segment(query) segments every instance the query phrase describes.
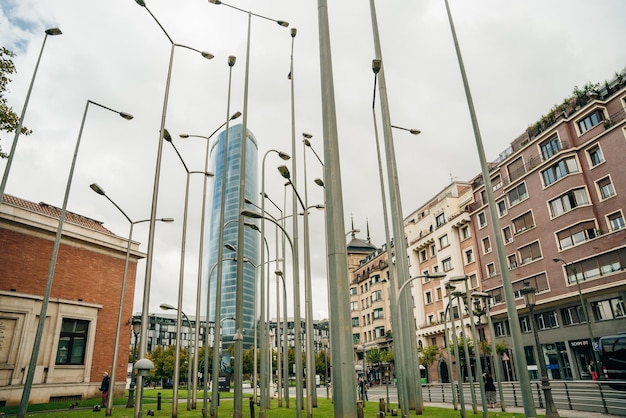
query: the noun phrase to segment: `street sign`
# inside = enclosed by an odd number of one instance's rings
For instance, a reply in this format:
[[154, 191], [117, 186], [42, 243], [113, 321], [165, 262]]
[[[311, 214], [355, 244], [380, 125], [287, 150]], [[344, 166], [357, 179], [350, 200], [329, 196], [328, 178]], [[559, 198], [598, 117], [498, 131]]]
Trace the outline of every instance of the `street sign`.
[[599, 342], [593, 342], [593, 350], [597, 352], [601, 351], [600, 350], [600, 346]]

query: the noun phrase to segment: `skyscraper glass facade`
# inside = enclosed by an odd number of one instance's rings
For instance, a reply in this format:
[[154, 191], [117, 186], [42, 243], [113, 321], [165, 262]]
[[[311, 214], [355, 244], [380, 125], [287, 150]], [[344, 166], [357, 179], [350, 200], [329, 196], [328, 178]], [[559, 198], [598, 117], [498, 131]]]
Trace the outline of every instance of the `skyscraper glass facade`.
[[[220, 206], [222, 202], [222, 182], [226, 180], [226, 187], [224, 203], [224, 244], [230, 244], [237, 249], [237, 238], [241, 155], [243, 132], [243, 126], [239, 124], [229, 128], [227, 160], [226, 167], [223, 166], [226, 141], [226, 131], [221, 132], [211, 148], [211, 171], [215, 174], [209, 209], [208, 242], [204, 245], [208, 250], [206, 257], [208, 261], [205, 265], [205, 285], [208, 280], [208, 274], [212, 269], [212, 277], [210, 281], [210, 308], [209, 321], [215, 321], [216, 281], [218, 268], [214, 267], [218, 258], [220, 223]], [[236, 278], [236, 264], [232, 259], [236, 258], [236, 253], [224, 247], [223, 252], [222, 280], [220, 314], [220, 318], [234, 317], [236, 312], [235, 300]], [[243, 322], [244, 334], [243, 346], [245, 350], [253, 344], [255, 285], [255, 269], [251, 263], [244, 263], [243, 292]], [[246, 156], [245, 198], [256, 204], [259, 196], [257, 182], [257, 158], [258, 150], [255, 136], [248, 129]], [[244, 257], [254, 264], [258, 264], [259, 233], [249, 228], [244, 228]], [[222, 343], [225, 348], [232, 343], [235, 330], [235, 321], [225, 319], [222, 323]]]

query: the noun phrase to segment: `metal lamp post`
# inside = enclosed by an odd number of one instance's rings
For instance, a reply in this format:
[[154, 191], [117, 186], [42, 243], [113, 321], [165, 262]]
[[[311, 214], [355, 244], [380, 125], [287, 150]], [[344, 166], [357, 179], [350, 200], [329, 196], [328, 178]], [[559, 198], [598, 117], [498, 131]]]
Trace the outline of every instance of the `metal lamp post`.
[[0, 204], [2, 203], [5, 189], [7, 183], [11, 165], [15, 154], [17, 143], [23, 127], [23, 123], [31, 94], [39, 66], [46, 42], [48, 36], [62, 35], [62, 33], [60, 29], [56, 27], [45, 30], [45, 36], [37, 61], [22, 110], [21, 116], [15, 129], [15, 134], [6, 162], [6, 164], [2, 180], [0, 184]]
[[[592, 352], [596, 366], [596, 370], [598, 374], [598, 379], [604, 379], [603, 369], [601, 360], [598, 349], [597, 351], [594, 345], [596, 343], [592, 329], [591, 323], [591, 319], [588, 313], [586, 301], [583, 296], [580, 283], [576, 269], [570, 264], [559, 258], [553, 258], [553, 262], [560, 262], [563, 264], [567, 274], [568, 268], [571, 268], [576, 285], [579, 298], [585, 318], [587, 331], [590, 340]], [[569, 274], [568, 276], [568, 283], [569, 281]]]
[[[169, 304], [162, 303], [159, 307], [163, 310], [173, 310], [177, 311], [176, 352], [174, 363], [174, 369], [173, 396], [172, 417], [176, 416], [177, 412], [178, 393], [180, 366], [180, 347], [182, 329], [179, 324], [181, 315], [187, 322], [190, 331], [194, 330], [187, 315], [179, 308]], [[191, 382], [190, 377], [189, 368], [190, 364], [189, 363], [187, 376], [188, 376], [187, 390], [188, 396], [187, 402], [189, 411], [190, 401], [189, 395]], [[188, 349], [192, 348], [190, 343], [188, 340]], [[189, 356], [191, 356], [191, 352], [189, 352]]]
[[134, 366], [136, 361], [137, 351], [137, 345], [138, 339], [141, 329], [141, 323], [139, 319], [133, 318], [132, 323], [132, 332], [134, 336], [134, 344], [132, 358], [132, 363], [133, 367], [131, 371], [131, 381], [129, 389], [129, 393], [126, 408], [133, 408], [134, 406], [135, 377]]
[[[58, 225], [54, 243], [52, 253], [45, 290], [41, 304], [41, 309], [39, 318], [46, 318], [47, 309], [49, 302], [50, 296], [62, 235], [68, 201], [75, 167], [84, 126], [90, 103], [115, 113], [127, 120], [133, 119], [133, 116], [125, 112], [120, 112], [90, 100], [87, 100], [80, 127], [79, 132], [67, 181], [63, 204], [60, 212]], [[32, 351], [18, 413], [18, 418], [23, 418], [26, 414], [34, 377], [40, 347], [43, 337], [43, 331], [45, 320], [39, 320], [38, 322]]]
[[490, 300], [491, 298], [489, 294], [485, 292], [472, 292], [471, 296], [474, 298], [481, 298], [485, 306], [487, 321], [488, 319], [489, 332], [491, 339], [492, 363], [494, 363], [496, 380], [500, 399], [500, 405], [502, 412], [506, 412], [506, 408], [504, 400], [504, 395], [502, 391], [502, 385], [501, 381], [503, 377], [502, 367], [501, 363], [497, 357], [497, 350], [495, 340], [495, 333], [490, 313]]
[[[140, 345], [140, 355], [143, 359], [147, 353], [147, 329], [149, 305], [155, 235], [155, 225], [160, 179], [163, 143], [165, 131], [165, 124], [169, 95], [173, 62], [175, 47], [180, 47], [191, 50], [200, 54], [207, 59], [212, 59], [213, 55], [208, 52], [199, 50], [185, 45], [176, 44], [158, 20], [146, 5], [145, 0], [135, 0], [135, 2], [146, 10], [161, 29], [170, 43], [171, 47], [165, 88], [158, 143], [153, 186], [153, 194], [151, 204], [151, 214], [147, 248], [146, 267], [144, 285], [144, 291], [142, 305], [142, 325]], [[134, 418], [141, 418], [141, 398], [142, 394], [140, 390], [137, 394], [138, 399], [135, 406]], [[138, 379], [139, 384], [143, 384], [143, 377], [139, 374]]]
[[499, 265], [501, 266], [501, 274], [502, 284], [511, 331], [512, 342], [524, 408], [525, 416], [531, 418], [536, 417], [536, 411], [531, 390], [526, 361], [523, 351], [523, 345], [515, 297], [510, 278], [501, 230], [493, 192], [488, 164], [486, 157], [470, 89], [448, 2], [445, 0], [445, 5], [458, 61], [473, 128], [476, 146], [478, 154], [486, 193], [492, 228]]
[[[233, 338], [235, 347], [234, 388], [234, 409], [233, 414], [234, 418], [242, 418], [243, 378], [243, 268], [242, 262], [244, 253], [244, 245], [238, 245], [238, 257], [235, 294], [236, 293], [235, 307], [236, 311], [236, 318], [235, 333], [237, 338]], [[266, 20], [272, 21], [283, 27], [289, 26], [288, 22], [274, 19], [247, 11], [223, 2], [219, 0], [209, 0], [210, 4], [223, 5], [248, 15], [247, 38], [244, 90], [243, 119], [240, 173], [239, 196], [238, 203], [240, 212], [244, 210], [246, 167], [246, 150], [248, 134], [247, 128], [248, 110], [248, 95], [250, 51], [251, 20], [252, 16], [259, 17]], [[237, 243], [243, 243], [244, 238], [243, 229], [243, 219], [240, 214], [237, 238]]]
[[[130, 226], [127, 248], [120, 294], [120, 298], [117, 323], [112, 362], [110, 379], [111, 395], [107, 400], [106, 411], [106, 415], [110, 416], [112, 412], [116, 373], [118, 355], [123, 313], [129, 258], [130, 258], [131, 246], [134, 224], [150, 221], [148, 219], [137, 221], [132, 221], [128, 215], [118, 206], [116, 202], [112, 200], [100, 186], [93, 182], [89, 187], [96, 193], [103, 196], [116, 207], [129, 222]], [[158, 221], [167, 222], [173, 222], [174, 218], [162, 218]], [[134, 333], [136, 323], [133, 321], [133, 331]], [[136, 347], [137, 338], [135, 338], [135, 349]], [[128, 399], [131, 399], [130, 394]], [[140, 327], [140, 322], [136, 322], [138, 323]]]
[[[455, 290], [455, 286], [449, 283], [445, 283], [445, 288], [448, 295], [448, 308], [452, 330], [452, 339], [455, 349], [456, 368], [458, 384], [458, 392], [461, 416], [462, 418], [466, 418], [466, 413], [465, 400], [463, 386], [463, 377], [461, 367], [461, 356], [456, 331], [454, 306], [452, 297]], [[449, 341], [448, 343], [448, 355], [451, 362], [451, 356], [449, 348]], [[444, 329], [447, 337], [447, 330], [445, 327], [446, 323], [444, 321]], [[457, 304], [457, 311], [460, 315], [460, 308]]]
[[[203, 180], [203, 192], [199, 244], [198, 267], [198, 273], [196, 299], [196, 323], [200, 324], [200, 317], [202, 289], [202, 267], [204, 256], [204, 234], [205, 228], [206, 206], [207, 178], [206, 175]], [[205, 156], [204, 172], [208, 172], [210, 140], [227, 122], [223, 122], [220, 126], [215, 129], [209, 136], [182, 134], [178, 135], [182, 138], [194, 137], [206, 139]], [[198, 369], [199, 361], [198, 356], [195, 356], [193, 366], [193, 390], [191, 408], [196, 410], [197, 398], [197, 391]], [[199, 334], [199, 327], [195, 327], [194, 352], [198, 353], [200, 335]], [[231, 121], [241, 116], [241, 112], [236, 112], [227, 120]]]
[[536, 289], [530, 286], [528, 282], [524, 282], [524, 286], [520, 291], [524, 298], [525, 305], [529, 309], [529, 313], [532, 324], [533, 334], [537, 356], [538, 373], [541, 381], [545, 399], [545, 414], [546, 418], [558, 418], [559, 416], [553, 399], [552, 392], [547, 374], [547, 370], [543, 350], [539, 340], [537, 328], [538, 328], [538, 323], [535, 318], [534, 313], [534, 308], [536, 305]]
[[464, 340], [463, 343], [463, 348], [469, 387], [470, 387], [470, 392], [472, 403], [473, 412], [475, 415], [478, 413], [475, 393], [474, 387], [473, 374], [471, 368], [471, 362], [469, 353], [467, 332], [466, 334], [465, 330], [465, 326], [463, 318], [462, 307], [461, 299], [465, 297], [466, 293], [461, 291], [456, 290], [452, 292], [453, 296], [457, 298], [457, 304], [459, 312], [459, 319], [461, 327], [461, 334]]

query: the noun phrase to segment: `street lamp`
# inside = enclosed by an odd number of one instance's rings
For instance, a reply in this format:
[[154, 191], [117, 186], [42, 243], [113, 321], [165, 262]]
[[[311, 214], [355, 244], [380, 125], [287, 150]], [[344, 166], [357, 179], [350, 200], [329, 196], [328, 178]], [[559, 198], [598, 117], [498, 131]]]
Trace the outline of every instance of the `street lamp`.
[[[405, 243], [405, 235], [397, 166], [394, 147], [389, 104], [388, 100], [384, 70], [381, 66], [378, 76], [379, 82], [380, 102], [387, 171], [387, 176], [389, 184], [389, 194], [390, 212], [393, 229], [393, 242], [396, 243], [395, 249], [396, 253], [396, 275], [399, 285], [409, 277], [409, 269]], [[416, 383], [420, 380], [419, 368], [411, 367], [408, 361], [410, 353], [417, 352], [417, 344], [415, 338], [401, 340], [402, 348], [400, 352], [401, 356], [400, 363], [407, 371], [404, 380], [408, 394], [408, 403], [401, 408], [403, 414], [407, 414], [409, 409], [414, 409], [418, 415], [423, 413], [423, 401], [421, 384]], [[370, 11], [375, 53], [375, 58], [382, 60], [381, 46], [374, 0], [370, 0]], [[414, 334], [414, 326], [406, 321], [400, 321], [401, 332], [406, 336]], [[398, 311], [406, 310], [409, 305], [409, 298], [402, 298]]]
[[[92, 104], [115, 113], [127, 120], [133, 119], [133, 116], [128, 113], [115, 110], [90, 100], [87, 100], [80, 127], [79, 132], [67, 181], [63, 204], [60, 213], [48, 274], [45, 291], [43, 296], [39, 318], [46, 318], [47, 309], [48, 305], [59, 251], [69, 195], [71, 188], [72, 181], [85, 121], [90, 104]], [[39, 351], [43, 336], [43, 329], [46, 321], [40, 320], [37, 325], [36, 333], [28, 369], [18, 413], [18, 418], [23, 418], [26, 414], [34, 377]]]
[[571, 268], [576, 285], [579, 298], [586, 321], [587, 332], [590, 339], [592, 353], [596, 365], [595, 369], [598, 374], [598, 379], [603, 379], [604, 377], [603, 369], [601, 360], [598, 349], [597, 351], [595, 345], [596, 343], [592, 329], [590, 317], [588, 313], [586, 302], [583, 296], [580, 283], [577, 272], [574, 266], [565, 262], [563, 259], [557, 258], [553, 258], [553, 262], [561, 262], [564, 266], [569, 283], [571, 282], [570, 277], [571, 277], [567, 272], [568, 268]]
[[[445, 286], [446, 292], [448, 296], [448, 304], [446, 309], [449, 313], [452, 330], [452, 338], [455, 349], [456, 368], [458, 384], [458, 393], [461, 412], [461, 417], [465, 418], [466, 416], [465, 402], [463, 386], [463, 377], [461, 367], [461, 361], [458, 340], [456, 333], [455, 316], [455, 312], [452, 297], [456, 287], [450, 283], [446, 283]], [[452, 361], [449, 345], [447, 330], [447, 322], [444, 321], [444, 331], [446, 336], [449, 361]], [[453, 403], [454, 403], [455, 393], [454, 387], [452, 384]], [[450, 372], [451, 379], [451, 383], [453, 383], [452, 374]], [[460, 308], [457, 308], [457, 311], [460, 315]]]
[[[175, 151], [186, 172], [186, 182], [184, 204], [181, 252], [179, 275], [178, 302], [178, 306], [182, 306], [183, 300], [184, 278], [185, 252], [188, 208], [190, 178], [192, 174], [203, 174], [204, 180], [208, 177], [214, 177], [213, 173], [198, 171], [190, 171], [180, 153], [173, 142], [170, 133], [165, 128], [164, 139], [171, 144]], [[177, 316], [176, 331], [175, 368], [178, 364], [180, 357], [180, 352], [181, 316], [182, 310], [177, 310]], [[176, 385], [178, 379], [178, 375], [175, 370], [175, 385], [173, 395], [172, 417], [176, 417], [178, 410], [178, 389]], [[190, 388], [188, 386], [188, 395], [187, 410], [191, 410], [191, 403], [189, 399]], [[196, 330], [195, 335], [199, 337], [199, 327], [196, 326]], [[191, 362], [188, 368], [193, 368]], [[193, 345], [197, 347], [197, 340]], [[188, 372], [188, 379], [192, 374]], [[196, 293], [200, 294], [199, 287]], [[194, 353], [196, 355], [197, 348]]]
[[5, 189], [7, 183], [11, 165], [15, 154], [17, 143], [23, 127], [23, 122], [36, 76], [41, 58], [43, 53], [47, 38], [49, 36], [61, 35], [62, 33], [60, 29], [56, 27], [45, 30], [45, 36], [37, 61], [25, 100], [20, 118], [16, 127], [15, 128], [15, 132], [14, 139], [11, 146], [11, 149], [8, 155], [2, 181], [0, 184], [0, 204], [2, 203]]
[[[128, 215], [113, 201], [99, 185], [92, 183], [89, 187], [96, 193], [103, 196], [115, 206], [130, 223], [130, 228], [127, 246], [126, 255], [120, 294], [120, 298], [116, 331], [114, 346], [113, 357], [111, 369], [110, 384], [112, 395], [108, 397], [106, 408], [106, 415], [110, 416], [112, 412], [116, 373], [119, 344], [122, 322], [127, 276], [129, 259], [130, 255], [133, 230], [135, 224], [150, 221], [148, 219], [137, 221], [132, 221]], [[173, 222], [174, 218], [162, 218], [158, 221], [167, 222]], [[133, 322], [133, 332], [136, 329], [135, 322]], [[142, 325], [139, 320], [137, 324]], [[135, 339], [135, 349], [136, 347], [136, 337]], [[129, 394], [129, 399], [132, 397]]]
[[132, 320], [132, 332], [134, 336], [134, 342], [132, 358], [132, 363], [133, 367], [131, 371], [131, 381], [129, 389], [129, 393], [126, 408], [130, 408], [134, 407], [134, 400], [135, 380], [134, 366], [136, 361], [137, 351], [137, 343], [138, 339], [141, 329], [141, 324], [140, 319], [134, 318]]
[[[200, 231], [199, 244], [198, 267], [198, 273], [196, 299], [196, 323], [199, 325], [200, 321], [202, 278], [202, 267], [204, 256], [204, 238], [205, 226], [206, 208], [207, 176], [203, 177], [203, 187]], [[206, 139], [204, 172], [208, 172], [210, 140], [227, 122], [236, 119], [241, 116], [241, 112], [236, 112], [212, 132], [209, 136], [205, 136], [184, 134], [180, 134], [179, 137], [184, 138], [194, 137]], [[197, 397], [197, 389], [198, 367], [199, 361], [198, 356], [195, 356], [193, 366], [193, 380], [192, 409], [196, 409]], [[198, 352], [198, 349], [200, 337], [199, 333], [200, 329], [196, 326], [194, 340], [194, 352]]]
[[[174, 371], [173, 394], [172, 416], [177, 415], [178, 393], [180, 366], [180, 347], [182, 330], [180, 324], [181, 314], [187, 322], [190, 332], [192, 332], [193, 328], [187, 315], [181, 309], [169, 304], [163, 303], [159, 305], [162, 310], [173, 310], [177, 311], [177, 315], [176, 348], [176, 352], [174, 362]], [[189, 371], [189, 363], [187, 377], [188, 377], [187, 388], [187, 410], [190, 410], [190, 400], [189, 396], [190, 392], [191, 378]], [[189, 350], [188, 356], [191, 356], [191, 345], [189, 340], [187, 345]]]
[[[241, 156], [239, 186], [238, 213], [245, 209], [244, 205], [246, 177], [246, 153], [248, 134], [247, 126], [248, 112], [248, 95], [250, 52], [251, 20], [253, 16], [274, 22], [283, 27], [287, 27], [289, 23], [285, 21], [274, 19], [247, 11], [223, 2], [220, 0], [209, 0], [210, 3], [217, 5], [223, 5], [248, 15], [246, 56], [243, 111]], [[236, 296], [235, 301], [236, 316], [235, 334], [243, 332], [243, 266], [244, 244], [243, 246], [244, 237], [243, 218], [239, 215], [239, 224], [237, 236], [238, 248], [238, 257], [235, 292]], [[235, 347], [234, 406], [233, 414], [234, 418], [242, 418], [243, 378], [243, 340], [238, 338], [234, 342]], [[263, 413], [260, 418], [264, 418]]]
[[[135, 0], [137, 4], [146, 10], [161, 29], [170, 43], [171, 47], [164, 96], [159, 134], [153, 186], [153, 194], [151, 204], [151, 213], [147, 249], [146, 267], [144, 285], [144, 290], [142, 306], [142, 338], [140, 342], [140, 357], [145, 357], [147, 353], [147, 329], [149, 305], [152, 270], [154, 251], [156, 213], [157, 209], [161, 167], [163, 143], [165, 131], [165, 124], [172, 70], [175, 47], [180, 47], [191, 50], [198, 53], [203, 57], [210, 60], [214, 57], [211, 53], [180, 44], [176, 44], [158, 20], [147, 6], [144, 0]], [[135, 406], [134, 418], [140, 418], [141, 414], [140, 408], [142, 403], [138, 400]], [[141, 385], [143, 383], [141, 374], [138, 380]], [[138, 399], [142, 396], [141, 392], [137, 392]]]
[[[476, 374], [475, 375], [478, 381], [480, 392], [484, 418], [488, 418], [488, 407], [486, 399], [486, 395], [482, 375], [482, 366], [480, 358], [480, 353], [474, 321], [474, 313], [470, 299], [468, 284], [468, 276], [464, 275], [462, 276], [453, 277], [448, 280], [452, 283], [463, 282], [464, 284], [464, 291], [463, 302], [465, 305], [465, 309], [469, 315], [470, 328], [473, 341], [474, 339], [475, 360]], [[473, 404], [476, 405], [472, 379], [469, 373], [471, 392], [473, 395]], [[474, 406], [474, 413], [476, 413], [476, 406]], [[471, 372], [471, 365], [469, 365], [469, 369]], [[461, 316], [461, 322], [463, 322], [462, 315]], [[467, 340], [465, 346], [467, 349]]]
[[475, 291], [470, 295], [474, 298], [481, 298], [485, 306], [487, 321], [488, 319], [489, 332], [491, 339], [492, 360], [492, 364], [494, 364], [496, 380], [500, 399], [500, 404], [502, 412], [506, 412], [506, 408], [504, 400], [504, 394], [503, 394], [501, 381], [503, 377], [501, 362], [497, 357], [497, 349], [495, 341], [495, 333], [490, 312], [490, 301], [491, 297], [488, 293]]
[[[378, 77], [382, 64], [380, 59], [374, 59], [372, 62], [372, 69], [374, 73], [374, 87], [372, 105], [372, 113], [373, 119], [379, 176], [383, 217], [385, 232], [387, 257], [389, 261], [392, 259], [392, 255], [387, 205], [382, 162], [375, 107], [376, 88]], [[391, 268], [389, 272], [390, 287], [392, 298], [391, 310], [392, 322], [396, 323], [399, 330], [402, 326], [402, 322], [398, 312], [398, 307], [396, 304], [396, 299], [398, 282], [394, 277]], [[395, 346], [398, 353], [398, 364], [408, 364], [405, 359], [405, 355], [403, 351], [405, 347], [404, 339], [401, 333], [397, 333], [396, 339], [397, 343]], [[407, 390], [401, 390], [399, 394], [399, 400], [401, 405], [409, 405]], [[406, 389], [405, 372], [404, 367], [400, 367], [400, 386]], [[412, 133], [418, 134], [420, 130], [408, 130]]]
[[530, 286], [528, 282], [523, 282], [524, 285], [520, 291], [523, 296], [526, 306], [529, 310], [529, 313], [532, 324], [533, 334], [537, 356], [538, 374], [541, 381], [545, 399], [545, 414], [546, 418], [558, 418], [559, 415], [553, 400], [552, 392], [547, 374], [547, 370], [543, 350], [538, 337], [538, 323], [535, 318], [534, 313], [534, 308], [536, 305], [536, 289]]
[[511, 282], [509, 269], [506, 268], [507, 262], [501, 230], [492, 187], [489, 166], [487, 162], [471, 93], [464, 66], [448, 1], [444, 0], [451, 31], [469, 110], [483, 179], [494, 238], [498, 262], [501, 267], [502, 286], [510, 325], [513, 350], [515, 358], [525, 416], [531, 418], [537, 417], [529, 377], [527, 371], [527, 363], [524, 355], [521, 331], [514, 292]]

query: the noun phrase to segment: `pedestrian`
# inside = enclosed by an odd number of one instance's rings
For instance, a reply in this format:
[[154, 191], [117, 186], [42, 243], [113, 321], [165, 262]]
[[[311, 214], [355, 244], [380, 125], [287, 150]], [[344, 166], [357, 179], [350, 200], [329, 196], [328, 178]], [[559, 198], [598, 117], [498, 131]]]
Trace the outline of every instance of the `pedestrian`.
[[488, 371], [483, 374], [484, 386], [489, 407], [492, 408], [496, 406], [496, 388], [492, 377]]
[[593, 381], [595, 381], [598, 379], [598, 375], [596, 369], [595, 370], [595, 365], [593, 360], [591, 360], [588, 365], [588, 370], [590, 374]]
[[364, 381], [363, 386], [364, 392], [364, 400], [367, 401], [368, 401], [368, 393], [369, 385], [367, 381]]
[[102, 393], [102, 407], [106, 407], [109, 392], [110, 384], [110, 378], [107, 372], [103, 372], [103, 379], [99, 388], [99, 389]]

